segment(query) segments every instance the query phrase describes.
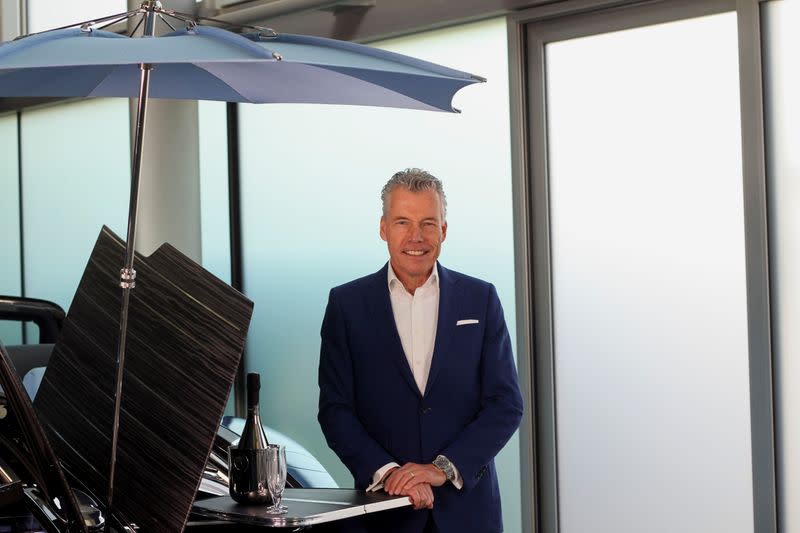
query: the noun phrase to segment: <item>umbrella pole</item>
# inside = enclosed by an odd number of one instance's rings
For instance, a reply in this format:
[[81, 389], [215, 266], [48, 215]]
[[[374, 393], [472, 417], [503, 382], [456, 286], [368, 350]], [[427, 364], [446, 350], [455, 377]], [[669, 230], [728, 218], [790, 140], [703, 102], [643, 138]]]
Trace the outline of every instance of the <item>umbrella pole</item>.
[[[139, 192], [146, 113], [152, 64], [140, 64], [140, 84], [137, 108], [132, 168], [127, 235], [124, 266], [120, 272], [120, 284], [122, 295], [116, 377], [115, 382], [114, 409], [108, 484], [106, 532], [110, 531], [113, 512], [113, 500], [122, 394], [130, 292], [135, 286], [136, 273], [133, 267], [135, 254], [134, 249]], [[152, 8], [159, 2], [144, 2], [141, 8], [145, 8], [143, 37], [150, 37], [154, 35], [155, 14]], [[125, 530], [134, 531], [135, 525], [125, 525]]]
[[[151, 65], [142, 63], [141, 69], [139, 101], [137, 108], [136, 131], [135, 135], [127, 236], [125, 256], [125, 266], [120, 271], [120, 286], [122, 290], [122, 296], [116, 377], [115, 382], [114, 408], [107, 503], [107, 509], [110, 516], [112, 511], [120, 414], [121, 410], [122, 388], [123, 381], [130, 291], [135, 287], [134, 250], [142, 156], [142, 144], [145, 127], [146, 107], [149, 89], [149, 81]], [[110, 519], [106, 524], [110, 526]]]

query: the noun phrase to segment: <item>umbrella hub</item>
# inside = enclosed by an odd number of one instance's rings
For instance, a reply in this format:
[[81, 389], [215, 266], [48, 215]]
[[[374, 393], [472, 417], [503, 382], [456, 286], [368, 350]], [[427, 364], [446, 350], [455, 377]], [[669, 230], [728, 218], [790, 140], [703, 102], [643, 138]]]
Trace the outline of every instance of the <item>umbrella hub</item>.
[[140, 8], [149, 11], [155, 11], [163, 9], [162, 3], [158, 0], [145, 0], [140, 4]]

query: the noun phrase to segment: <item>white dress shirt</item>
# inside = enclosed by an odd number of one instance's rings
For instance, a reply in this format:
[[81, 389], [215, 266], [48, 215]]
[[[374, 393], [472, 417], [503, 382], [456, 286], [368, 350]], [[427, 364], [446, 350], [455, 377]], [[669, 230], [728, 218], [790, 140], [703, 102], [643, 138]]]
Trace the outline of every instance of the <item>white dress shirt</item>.
[[[390, 262], [388, 268], [388, 286], [395, 323], [406, 358], [420, 393], [424, 396], [434, 350], [438, 318], [439, 298], [440, 293], [437, 267], [432, 272], [424, 284], [415, 290], [414, 294], [409, 293], [397, 277]], [[382, 488], [382, 479], [390, 469], [401, 466], [393, 462], [379, 469], [373, 476], [373, 482], [366, 491], [373, 491]], [[452, 483], [459, 489], [464, 485], [457, 469], [455, 469], [456, 476]]]
[[396, 326], [406, 358], [420, 393], [424, 395], [433, 355], [438, 318], [439, 294], [438, 273], [435, 267], [424, 284], [415, 290], [413, 295], [408, 292], [397, 277], [389, 263], [388, 272], [388, 284], [392, 308]]

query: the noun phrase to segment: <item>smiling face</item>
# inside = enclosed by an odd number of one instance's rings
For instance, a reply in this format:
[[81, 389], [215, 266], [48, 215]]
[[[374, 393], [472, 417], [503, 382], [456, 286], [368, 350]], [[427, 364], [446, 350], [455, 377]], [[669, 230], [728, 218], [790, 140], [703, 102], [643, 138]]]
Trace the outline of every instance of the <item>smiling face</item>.
[[396, 275], [410, 293], [423, 284], [432, 272], [446, 236], [447, 224], [444, 220], [441, 200], [437, 192], [433, 190], [414, 192], [402, 187], [397, 187], [388, 195], [386, 213], [380, 220], [380, 237], [387, 242], [392, 267]]

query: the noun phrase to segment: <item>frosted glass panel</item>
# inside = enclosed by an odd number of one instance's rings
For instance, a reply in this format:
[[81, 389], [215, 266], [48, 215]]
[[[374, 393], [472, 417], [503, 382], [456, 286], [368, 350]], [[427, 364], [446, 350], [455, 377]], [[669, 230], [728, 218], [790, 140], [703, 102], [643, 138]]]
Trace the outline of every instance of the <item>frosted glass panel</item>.
[[[17, 122], [16, 114], [0, 116], [0, 295], [21, 296], [21, 278], [19, 218], [19, 192]], [[0, 340], [5, 344], [21, 344], [22, 331], [19, 322], [4, 321], [0, 320]]]
[[83, 0], [72, 2], [61, 0], [27, 0], [28, 33], [37, 32], [89, 20], [100, 17], [120, 13], [127, 11], [127, 0]]
[[748, 363], [736, 17], [731, 13], [552, 43], [546, 46], [558, 465], [560, 533], [753, 532]]
[[[200, 188], [201, 260], [203, 267], [227, 283], [231, 283], [231, 266], [227, 150], [227, 121], [226, 102], [198, 101], [198, 129]], [[232, 388], [224, 415], [235, 415], [235, 390]]]
[[24, 112], [21, 119], [23, 186], [23, 222], [25, 265], [24, 277], [27, 296], [52, 300], [67, 310], [101, 228], [105, 224], [124, 239], [126, 229], [130, 180], [130, 146], [128, 101], [124, 99], [107, 99], [73, 103]]
[[201, 235], [202, 265], [208, 270], [221, 279], [229, 283], [231, 279], [231, 258], [230, 253], [227, 142], [227, 131], [226, 104], [221, 102], [198, 101], [199, 132]]
[[800, 460], [797, 453], [797, 445], [800, 440], [800, 333], [797, 327], [800, 311], [800, 216], [797, 209], [800, 204], [800, 154], [797, 149], [800, 144], [800, 72], [797, 67], [797, 51], [800, 47], [800, 36], [796, 30], [800, 25], [800, 1], [771, 1], [762, 5], [762, 15], [764, 51], [767, 155], [770, 245], [773, 360], [775, 381], [776, 465], [778, 488], [778, 522], [783, 533], [800, 533]]
[[[352, 477], [328, 448], [316, 420], [318, 396], [317, 375], [321, 322], [330, 288], [383, 267], [389, 255], [378, 233], [381, 187], [395, 171], [412, 166], [428, 169], [443, 180], [448, 198], [448, 234], [440, 260], [445, 266], [493, 281], [497, 286], [513, 336], [515, 310], [506, 34], [505, 20], [499, 19], [379, 43], [382, 47], [487, 76], [489, 83], [468, 87], [458, 94], [453, 105], [463, 110], [463, 115], [392, 109], [296, 105], [241, 106], [244, 279], [246, 292], [256, 303], [248, 344], [248, 370], [262, 372], [263, 413], [266, 423], [297, 440], [319, 458], [341, 486], [352, 486]], [[505, 526], [508, 532], [520, 531], [519, 470], [518, 444], [515, 438], [499, 457]]]

